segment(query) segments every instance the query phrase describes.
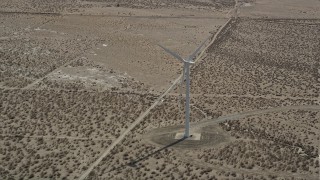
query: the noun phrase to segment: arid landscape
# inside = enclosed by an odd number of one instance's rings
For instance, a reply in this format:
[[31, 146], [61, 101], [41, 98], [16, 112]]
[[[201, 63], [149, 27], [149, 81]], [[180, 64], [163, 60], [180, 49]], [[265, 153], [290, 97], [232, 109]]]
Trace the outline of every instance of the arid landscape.
[[[132, 0], [116, 1], [104, 0], [1, 0], [0, 6], [0, 179], [216, 179], [296, 179], [319, 180], [320, 140], [320, 0], [314, 0], [152, 0], [148, 1]], [[182, 76], [183, 64], [175, 59], [157, 45], [162, 45], [185, 57], [192, 52], [208, 37], [208, 41], [194, 60], [195, 64], [191, 66], [191, 100], [191, 135], [201, 134], [197, 140], [175, 138], [177, 133], [185, 132], [185, 89]]]

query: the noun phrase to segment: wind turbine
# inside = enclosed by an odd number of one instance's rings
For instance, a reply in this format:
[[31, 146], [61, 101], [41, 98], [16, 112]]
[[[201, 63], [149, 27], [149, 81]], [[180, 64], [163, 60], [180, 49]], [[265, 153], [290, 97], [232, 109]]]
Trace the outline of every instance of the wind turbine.
[[190, 137], [190, 65], [194, 64], [195, 62], [193, 60], [198, 53], [202, 47], [206, 42], [209, 38], [207, 38], [192, 54], [185, 59], [176, 53], [160, 45], [159, 46], [167, 52], [183, 63], [184, 63], [183, 73], [181, 82], [183, 82], [185, 78], [186, 80], [186, 95], [185, 114], [185, 131], [184, 138], [186, 138]]

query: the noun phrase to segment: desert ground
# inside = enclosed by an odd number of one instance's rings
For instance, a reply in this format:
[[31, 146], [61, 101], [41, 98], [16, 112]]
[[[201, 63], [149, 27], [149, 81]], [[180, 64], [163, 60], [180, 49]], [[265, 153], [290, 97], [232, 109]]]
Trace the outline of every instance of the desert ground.
[[[320, 0], [315, 0], [183, 0], [152, 0], [148, 1], [130, 0], [119, 1], [101, 0], [1, 0], [0, 6], [0, 179], [215, 179], [319, 179], [320, 129]], [[175, 135], [184, 131], [184, 79], [181, 75], [183, 65], [158, 46], [162, 45], [185, 57], [191, 53], [208, 37], [207, 43], [195, 59], [195, 63], [191, 68], [191, 134], [201, 134], [200, 140], [175, 139]]]

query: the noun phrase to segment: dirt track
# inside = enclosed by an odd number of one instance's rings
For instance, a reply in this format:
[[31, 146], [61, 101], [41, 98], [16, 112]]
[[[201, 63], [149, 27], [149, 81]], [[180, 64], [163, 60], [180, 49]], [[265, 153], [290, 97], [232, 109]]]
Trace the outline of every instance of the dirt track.
[[238, 113], [224, 116], [216, 119], [212, 119], [201, 121], [195, 124], [191, 124], [191, 128], [193, 128], [195, 129], [210, 125], [210, 124], [214, 124], [226, 121], [233, 120], [238, 120], [243, 118], [248, 117], [255, 115], [270, 113], [275, 112], [283, 112], [291, 110], [301, 110], [316, 111], [320, 111], [320, 106], [316, 105], [312, 106], [313, 105], [307, 105], [303, 106], [289, 106], [279, 107], [261, 110], [257, 110], [245, 112]]

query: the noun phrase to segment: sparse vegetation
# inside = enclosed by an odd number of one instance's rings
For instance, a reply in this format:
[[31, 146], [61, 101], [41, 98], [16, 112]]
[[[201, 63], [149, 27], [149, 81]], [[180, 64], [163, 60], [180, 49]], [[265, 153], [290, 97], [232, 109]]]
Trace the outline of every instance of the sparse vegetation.
[[[89, 179], [186, 179], [319, 179], [319, 87], [320, 78], [319, 55], [319, 19], [281, 19], [266, 17], [246, 17], [232, 18], [205, 52], [203, 57], [192, 66], [191, 110], [192, 133], [201, 133], [200, 141], [178, 141], [174, 139], [176, 133], [184, 130], [184, 104], [181, 100], [179, 86], [161, 99], [157, 99], [181, 72], [182, 67], [155, 44], [161, 44], [183, 55], [192, 50], [210, 33], [214, 34], [237, 10], [232, 8], [236, 5], [244, 13], [246, 7], [259, 14], [252, 6], [259, 5], [259, 1], [245, 0], [213, 0], [209, 1], [181, 0], [153, 0], [149, 1], [131, 0], [120, 1], [102, 0], [2, 0], [0, 6], [0, 179], [78, 179], [96, 160], [103, 159], [89, 174]], [[157, 104], [150, 112], [146, 111], [156, 100]], [[102, 156], [108, 147], [114, 147], [106, 156]], [[318, 14], [312, 10], [303, 14]], [[293, 12], [297, 9], [292, 6], [289, 10]], [[116, 146], [109, 146], [116, 141]]]
[[193, 93], [214, 94], [264, 96], [295, 97], [309, 97], [313, 98], [318, 97], [318, 83], [319, 73], [317, 72], [319, 68], [319, 62], [317, 59], [319, 37], [316, 32], [320, 25], [318, 20], [283, 20], [269, 19], [264, 20], [242, 19], [230, 23], [231, 29], [219, 39], [220, 43], [210, 47], [208, 50], [208, 56], [193, 69]]

